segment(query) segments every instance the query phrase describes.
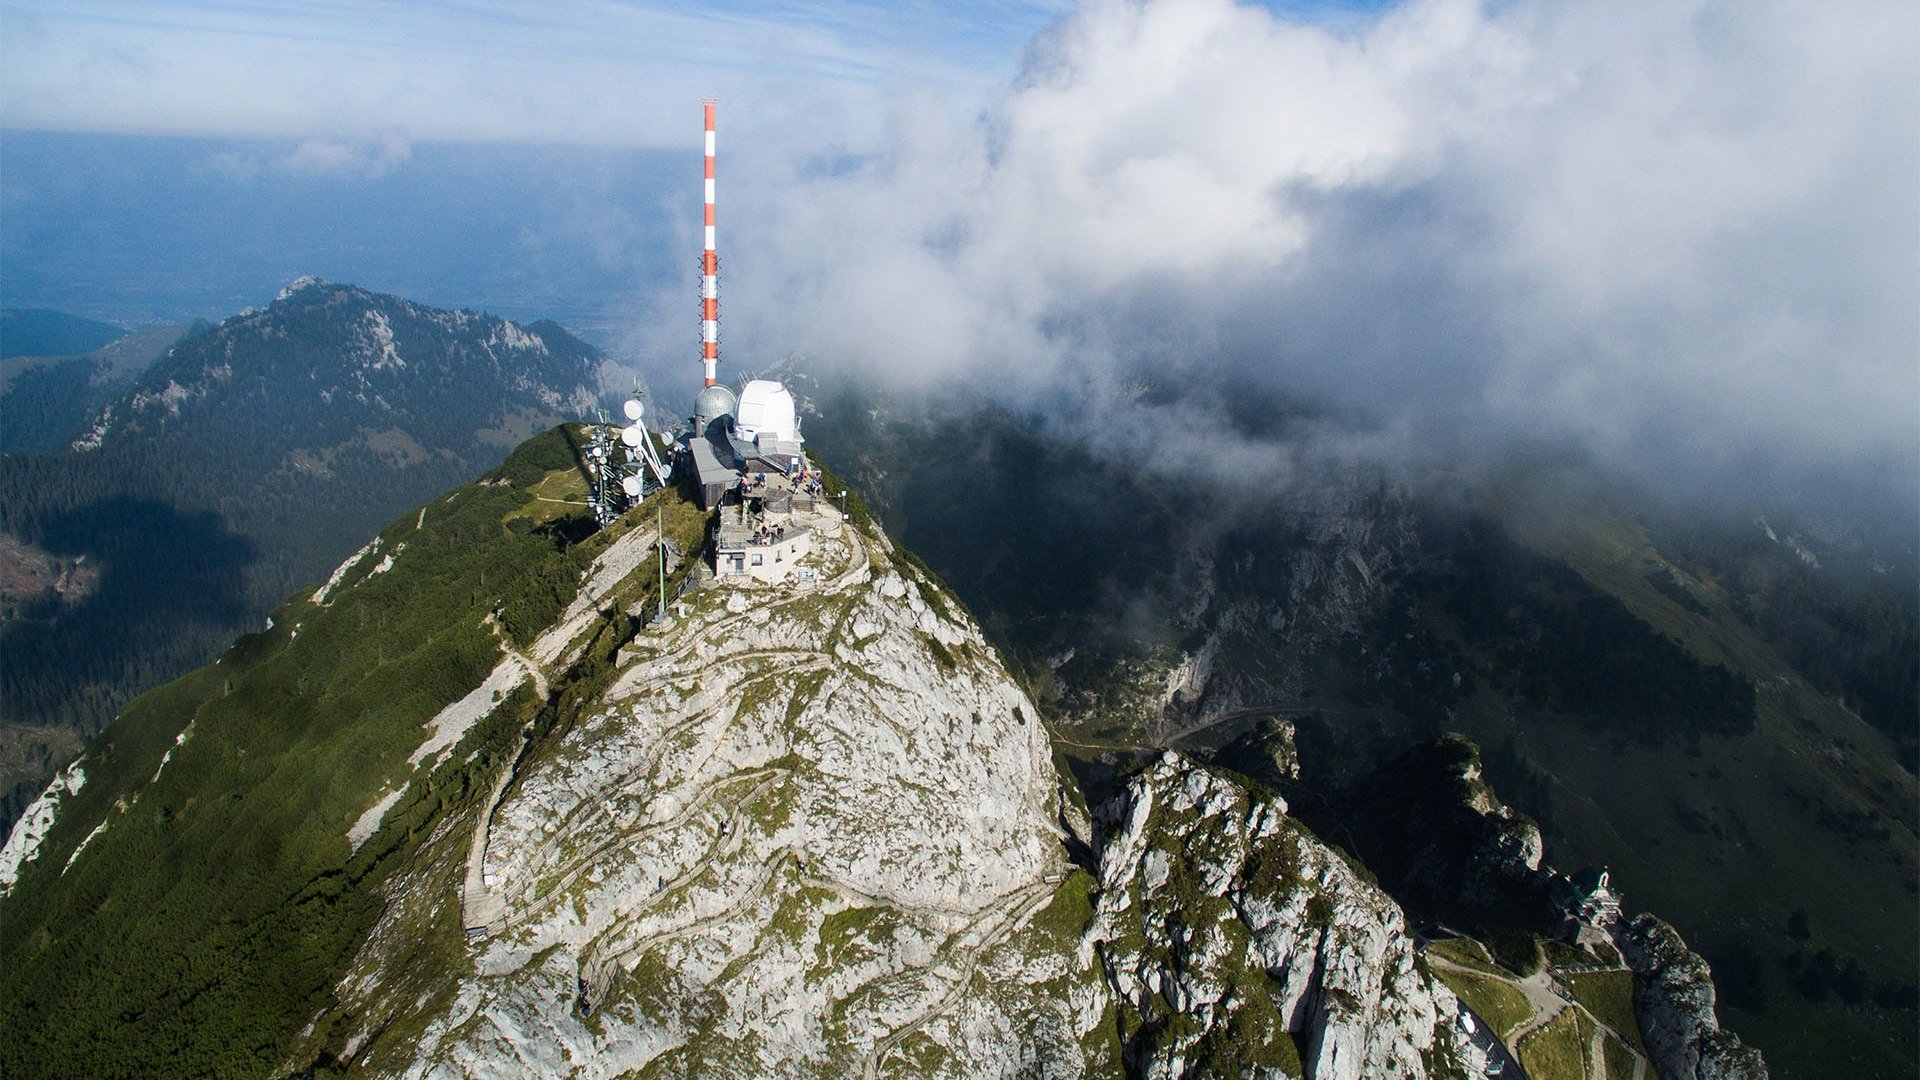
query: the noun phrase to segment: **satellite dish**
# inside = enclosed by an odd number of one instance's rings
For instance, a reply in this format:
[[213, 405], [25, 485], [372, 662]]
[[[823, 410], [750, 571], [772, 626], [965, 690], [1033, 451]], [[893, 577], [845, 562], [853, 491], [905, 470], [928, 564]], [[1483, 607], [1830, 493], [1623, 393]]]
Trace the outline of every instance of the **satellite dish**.
[[624, 428], [621, 433], [621, 437], [624, 444], [630, 447], [639, 447], [644, 440], [645, 434], [644, 429], [637, 425]]
[[630, 475], [622, 478], [621, 483], [622, 488], [629, 497], [637, 497], [641, 494], [644, 484], [642, 478], [637, 475]]
[[623, 406], [626, 417], [630, 420], [640, 420], [644, 413], [644, 406], [638, 399], [628, 399]]

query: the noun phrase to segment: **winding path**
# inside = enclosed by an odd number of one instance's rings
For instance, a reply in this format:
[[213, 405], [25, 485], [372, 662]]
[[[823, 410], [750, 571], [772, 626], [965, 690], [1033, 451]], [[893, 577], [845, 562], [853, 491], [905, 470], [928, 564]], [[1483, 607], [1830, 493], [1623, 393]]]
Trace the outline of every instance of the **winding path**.
[[[862, 1062], [861, 1073], [862, 1080], [872, 1080], [886, 1057], [909, 1037], [952, 1008], [969, 988], [982, 956], [989, 947], [1002, 941], [1050, 900], [1064, 875], [1054, 873], [1003, 895], [998, 903], [987, 907], [974, 921], [949, 938], [944, 961], [949, 967], [956, 956], [963, 958], [947, 991], [910, 1020], [876, 1042]], [[936, 979], [941, 978], [938, 965], [926, 969]]]

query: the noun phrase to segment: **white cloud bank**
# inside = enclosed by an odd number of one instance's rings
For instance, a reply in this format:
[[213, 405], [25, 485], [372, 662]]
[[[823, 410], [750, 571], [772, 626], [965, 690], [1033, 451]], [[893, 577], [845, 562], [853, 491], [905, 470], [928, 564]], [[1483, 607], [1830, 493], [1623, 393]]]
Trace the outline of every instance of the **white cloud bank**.
[[807, 147], [732, 144], [722, 168], [723, 317], [732, 351], [771, 358], [787, 348], [917, 377], [965, 372], [1028, 395], [1049, 384], [1108, 387], [1150, 362], [1190, 380], [1286, 389], [1364, 408], [1405, 437], [1444, 448], [1512, 438], [1571, 444], [1649, 476], [1798, 480], [1828, 470], [1910, 497], [1920, 456], [1920, 96], [1915, 77], [1920, 8], [1905, 2], [1522, 0], [1417, 0], [1359, 28], [1332, 32], [1219, 0], [1092, 0], [1032, 45], [1025, 73], [980, 120], [912, 101], [898, 108], [881, 153], [823, 169]]

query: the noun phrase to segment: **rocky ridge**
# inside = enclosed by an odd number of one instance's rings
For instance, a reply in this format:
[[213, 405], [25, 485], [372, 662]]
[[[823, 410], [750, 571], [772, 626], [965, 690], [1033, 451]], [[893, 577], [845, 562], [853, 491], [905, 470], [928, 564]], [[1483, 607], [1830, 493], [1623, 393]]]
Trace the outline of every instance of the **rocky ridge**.
[[1114, 830], [1099, 864], [1101, 891], [1091, 934], [1121, 1005], [1127, 1065], [1149, 1078], [1215, 1075], [1237, 1067], [1252, 1075], [1339, 1078], [1481, 1074], [1487, 1062], [1469, 1040], [1458, 999], [1418, 961], [1404, 916], [1393, 901], [1291, 817], [1279, 796], [1263, 797], [1172, 752], [1141, 773], [1100, 814]]
[[1612, 937], [1636, 977], [1635, 1009], [1655, 1068], [1668, 1080], [1763, 1080], [1769, 1074], [1758, 1051], [1745, 1045], [1738, 1035], [1720, 1027], [1716, 1013], [1716, 993], [1709, 964], [1690, 950], [1673, 928], [1650, 914], [1641, 914], [1616, 926]]
[[[672, 626], [647, 628], [659, 571], [654, 520], [691, 552], [706, 518], [673, 493], [593, 535], [570, 532], [562, 505], [576, 475], [566, 432], [531, 441], [498, 471], [400, 518], [328, 581], [307, 586], [217, 664], [142, 702], [101, 746], [0, 913], [36, 928], [3, 945], [22, 960], [0, 988], [22, 1039], [0, 1061], [91, 1060], [100, 1072], [146, 1071], [183, 1046], [211, 1071], [300, 1073], [325, 1066], [382, 1075], [1084, 1075], [1459, 1076], [1482, 1071], [1458, 1003], [1424, 966], [1399, 906], [1257, 784], [1174, 755], [1156, 760], [1085, 828], [1038, 715], [966, 609], [913, 557], [863, 521], [823, 527], [806, 585], [713, 584], [681, 594]], [[192, 991], [141, 1015], [134, 1039], [102, 1040], [145, 995], [125, 972]], [[78, 898], [109, 897], [103, 917], [137, 947], [116, 950], [64, 914]], [[239, 850], [268, 885], [247, 891], [205, 866]], [[189, 873], [130, 873], [127, 855], [146, 850]], [[322, 947], [254, 948], [259, 926], [281, 941]], [[289, 873], [275, 855], [292, 848], [308, 863]], [[1274, 745], [1274, 770], [1292, 771], [1291, 749]]]
[[[1027, 1068], [1049, 1075], [1082, 1075], [1089, 1065], [1079, 1039], [1099, 1017], [1096, 980], [1073, 964], [1075, 927], [1043, 914], [1077, 899], [1054, 816], [1057, 786], [1045, 733], [1031, 704], [999, 667], [977, 627], [911, 567], [850, 527], [819, 543], [818, 588], [802, 591], [728, 585], [690, 594], [675, 626], [635, 638], [590, 716], [522, 763], [473, 846], [492, 921], [467, 975], [417, 1045], [371, 1059], [377, 1068], [423, 1077], [521, 1070], [591, 1076], [647, 1069], [673, 1074], [782, 1075], [883, 1071], [965, 1076]], [[381, 999], [392, 927], [377, 928], [343, 994], [349, 1008]], [[396, 898], [430, 893], [427, 870], [394, 885]], [[450, 829], [437, 845], [456, 849], [466, 836]], [[403, 902], [390, 909], [390, 924], [411, 916]]]
[[[1269, 1076], [1455, 1075], [1478, 1067], [1451, 994], [1419, 966], [1398, 907], [1285, 813], [1285, 805], [1171, 755], [1133, 781], [1126, 796], [1103, 809], [1099, 880], [1069, 864], [1060, 825], [1061, 786], [1038, 714], [959, 603], [877, 532], [849, 526], [820, 544], [813, 590], [725, 584], [690, 593], [677, 624], [636, 636], [585, 720], [502, 775], [479, 819], [446, 826], [426, 845], [435, 854], [389, 884], [390, 905], [340, 989], [341, 1011], [364, 1025], [346, 1038], [347, 1057], [378, 1072], [422, 1077], [521, 1072], [573, 1075], [1193, 1075], [1207, 1063], [1238, 1062]], [[408, 926], [452, 902], [485, 925], [467, 973], [420, 1010], [403, 957]], [[620, 583], [590, 570], [571, 612], [620, 603]], [[403, 1045], [381, 1044], [377, 1031], [413, 1009], [423, 1035]], [[563, 679], [564, 653], [534, 646], [549, 681]]]

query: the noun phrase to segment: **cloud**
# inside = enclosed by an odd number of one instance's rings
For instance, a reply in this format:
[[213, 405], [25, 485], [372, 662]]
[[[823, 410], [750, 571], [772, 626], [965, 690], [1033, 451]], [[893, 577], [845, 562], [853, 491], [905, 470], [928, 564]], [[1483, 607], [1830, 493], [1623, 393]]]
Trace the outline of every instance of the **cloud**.
[[[692, 15], [644, 4], [409, 6], [129, 4], [98, 0], [84, 8], [13, 3], [0, 10], [0, 125], [260, 137], [212, 160], [228, 177], [372, 177], [407, 165], [412, 147], [449, 141], [690, 149], [694, 96], [719, 93], [723, 354], [745, 371], [794, 350], [913, 384], [955, 376], [1125, 453], [1179, 462], [1170, 430], [1205, 430], [1207, 411], [1279, 393], [1369, 424], [1338, 451], [1442, 458], [1550, 444], [1692, 490], [1839, 478], [1914, 499], [1920, 463], [1920, 87], [1913, 78], [1920, 9], [1899, 0], [1668, 0], [1411, 0], [1375, 13], [1209, 0], [1091, 0], [1063, 15], [1048, 2], [939, 6], [733, 4]], [[567, 219], [524, 224], [529, 251], [593, 237], [589, 258], [607, 266], [664, 211], [690, 269], [698, 245], [695, 180], [645, 206], [607, 204], [614, 186], [561, 178], [552, 187]], [[638, 303], [635, 339], [661, 358], [692, 357], [687, 281]], [[1152, 385], [1188, 388], [1175, 417]]]
[[395, 135], [375, 141], [359, 142], [331, 139], [309, 139], [303, 141], [274, 163], [278, 169], [299, 174], [378, 177], [405, 163], [410, 156], [410, 147], [406, 141]]
[[[1920, 450], [1920, 199], [1920, 101], [1912, 74], [1920, 8], [1872, 0], [1807, 7], [1768, 0], [1663, 2], [1415, 0], [1374, 19], [1330, 29], [1219, 0], [1092, 0], [1030, 45], [1025, 70], [982, 117], [924, 97], [897, 102], [880, 149], [849, 163], [804, 143], [808, 130], [722, 154], [723, 351], [772, 357], [791, 349], [916, 381], [961, 375], [1009, 399], [1037, 401], [1068, 388], [1109, 397], [1144, 371], [1231, 398], [1235, 387], [1292, 394], [1367, 414], [1411, 448], [1439, 454], [1542, 443], [1570, 447], [1646, 477], [1696, 486], [1805, 483], [1818, 473], [1844, 474], [1913, 499]], [[1104, 413], [1086, 419], [1090, 433], [1130, 428]]]
[[411, 147], [408, 141], [390, 133], [383, 138], [359, 140], [332, 138], [312, 138], [301, 140], [291, 146], [270, 151], [246, 148], [231, 148], [217, 151], [209, 156], [208, 163], [214, 172], [238, 183], [250, 183], [266, 171], [297, 177], [373, 179], [386, 175], [411, 159]]

